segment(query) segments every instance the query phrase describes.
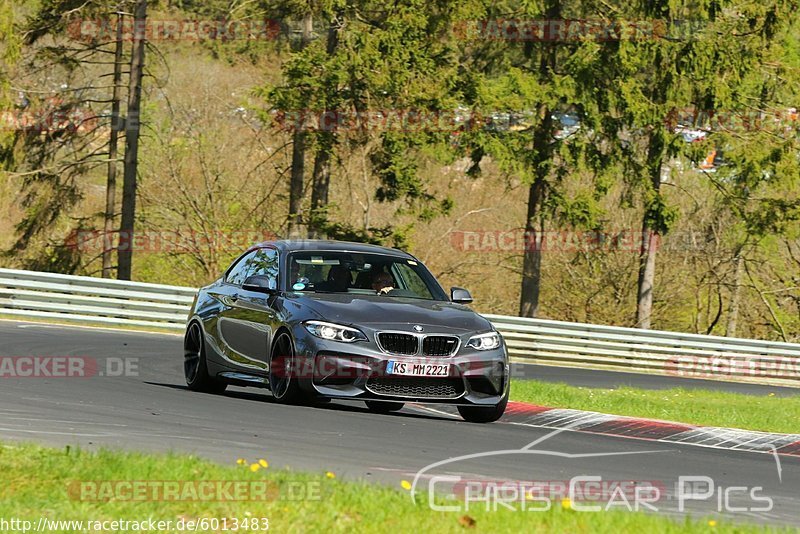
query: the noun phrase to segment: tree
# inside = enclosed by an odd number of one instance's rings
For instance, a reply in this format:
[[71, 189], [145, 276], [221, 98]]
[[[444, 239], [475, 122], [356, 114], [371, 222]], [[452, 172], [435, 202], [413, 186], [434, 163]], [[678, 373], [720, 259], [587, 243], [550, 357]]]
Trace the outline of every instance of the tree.
[[120, 11], [117, 15], [116, 24], [116, 41], [114, 45], [114, 62], [112, 83], [111, 122], [109, 144], [109, 151], [106, 192], [106, 199], [104, 215], [102, 269], [102, 277], [111, 279], [113, 272], [113, 255], [114, 247], [113, 240], [114, 224], [116, 213], [116, 184], [118, 161], [118, 140], [119, 132], [122, 128], [120, 112], [121, 103], [123, 55], [123, 15]]
[[[6, 110], [10, 107], [11, 99], [9, 95], [9, 74], [8, 70], [18, 59], [20, 42], [14, 26], [14, 11], [10, 0], [0, 0], [0, 109]], [[0, 132], [0, 169], [4, 169], [12, 158], [10, 151], [10, 136], [5, 132]]]
[[[24, 103], [19, 112], [20, 124], [14, 133], [12, 154], [11, 173], [22, 181], [19, 203], [25, 210], [25, 216], [16, 224], [17, 236], [15, 242], [6, 255], [15, 257], [15, 262], [30, 268], [71, 272], [78, 267], [80, 260], [76, 249], [64, 240], [63, 216], [81, 199], [77, 179], [98, 165], [105, 145], [98, 142], [103, 125], [95, 106], [103, 104], [103, 88], [96, 86], [94, 76], [85, 76], [87, 67], [102, 63], [104, 51], [96, 42], [88, 43], [71, 38], [68, 13], [77, 18], [81, 9], [93, 14], [99, 6], [66, 0], [58, 1], [44, 1], [28, 14], [27, 20], [15, 28], [21, 35], [25, 53], [24, 64], [34, 76], [21, 69], [14, 81], [22, 89]], [[42, 73], [61, 79], [60, 84], [41, 91], [40, 80], [36, 79]], [[73, 233], [85, 223], [80, 219], [69, 231]]]
[[787, 24], [797, 6], [793, 2], [751, 3], [741, 1], [705, 4], [664, 2], [632, 2], [614, 9], [610, 16], [619, 20], [660, 22], [645, 38], [627, 39], [603, 45], [604, 56], [603, 69], [607, 74], [602, 111], [607, 117], [602, 126], [611, 157], [624, 165], [632, 187], [640, 193], [642, 207], [642, 243], [639, 261], [636, 326], [649, 329], [652, 319], [658, 242], [669, 230], [678, 215], [665, 198], [662, 185], [668, 162], [694, 148], [683, 141], [668, 117], [677, 110], [684, 110], [692, 106], [701, 110], [741, 110], [753, 106], [753, 88], [763, 76], [763, 53], [780, 33], [778, 29]]
[[[70, 210], [81, 198], [79, 180], [101, 166], [107, 167], [106, 207], [103, 213], [104, 225], [103, 276], [111, 276], [113, 221], [117, 214], [115, 198], [116, 166], [116, 139], [119, 129], [122, 53], [118, 13], [131, 6], [130, 0], [121, 0], [114, 4], [103, 2], [79, 2], [72, 0], [46, 0], [33, 9], [23, 27], [29, 71], [44, 73], [62, 81], [60, 87], [41, 92], [39, 79], [22, 76], [15, 83], [34, 88], [26, 93], [30, 108], [25, 112], [35, 118], [34, 126], [18, 130], [15, 141], [17, 159], [14, 165], [16, 174], [24, 179], [22, 203], [27, 209], [27, 215], [17, 226], [19, 236], [11, 252], [28, 267], [50, 269], [72, 272], [81, 264], [79, 233], [85, 227], [91, 228], [91, 217], [83, 217], [69, 230], [71, 238], [50, 239], [49, 234], [63, 234], [63, 222]], [[30, 259], [22, 259], [23, 251], [30, 251]], [[106, 143], [102, 136], [108, 132], [110, 139]], [[47, 247], [46, 251], [34, 251], [39, 246]], [[104, 107], [111, 105], [110, 114]]]
[[[120, 232], [121, 243], [118, 252], [118, 280], [131, 280], [134, 230], [135, 226], [136, 196], [137, 182], [139, 137], [141, 125], [141, 104], [142, 84], [145, 56], [146, 35], [138, 28], [144, 28], [147, 20], [147, 0], [136, 0], [134, 15], [134, 28], [130, 67], [128, 95], [127, 116], [125, 120], [126, 140]], [[122, 240], [128, 242], [123, 245]]]
[[[310, 210], [308, 220], [310, 237], [317, 238], [322, 236], [321, 229], [327, 218], [327, 207], [329, 199], [332, 160], [337, 142], [337, 136], [334, 124], [332, 128], [319, 131], [316, 140], [317, 144], [312, 175], [312, 188]], [[339, 46], [340, 38], [339, 34], [345, 24], [344, 11], [340, 6], [335, 6], [330, 14], [330, 20], [327, 31], [325, 53], [331, 59], [335, 54]], [[327, 82], [324, 86], [326, 90], [323, 99], [325, 103], [323, 115], [335, 110], [340, 103], [338, 81], [335, 77]]]
[[[792, 50], [800, 20], [796, 6], [775, 3], [756, 10], [762, 17], [751, 17], [745, 27], [740, 20], [732, 22], [742, 37], [737, 43], [739, 50], [732, 50], [745, 58], [745, 67], [739, 67], [743, 81], [729, 104], [736, 111], [725, 117], [734, 120], [720, 121], [708, 116], [714, 127], [708, 138], [708, 143], [723, 148], [726, 164], [708, 177], [718, 194], [722, 205], [734, 214], [739, 223], [735, 227], [733, 251], [733, 277], [726, 333], [729, 337], [736, 335], [745, 274], [752, 291], [756, 292], [771, 318], [774, 331], [783, 341], [788, 341], [786, 329], [778, 315], [775, 293], [761, 289], [765, 276], [750, 267], [757, 254], [756, 248], [772, 248], [775, 257], [776, 237], [789, 238], [800, 232], [800, 167], [797, 131], [796, 96], [800, 87], [799, 59]], [[783, 294], [795, 284], [793, 279], [783, 281]]]
[[[300, 129], [304, 139], [310, 138], [314, 156], [310, 214], [304, 217], [294, 217], [300, 208], [291, 201], [298, 196], [290, 192], [290, 218], [310, 228], [312, 235], [373, 241], [388, 241], [401, 238], [401, 229], [364, 227], [360, 228], [332, 220], [327, 206], [333, 163], [346, 151], [368, 149], [371, 172], [382, 182], [375, 198], [385, 202], [401, 201], [402, 206], [426, 216], [446, 210], [448, 204], [427, 193], [416, 169], [419, 149], [444, 140], [442, 132], [431, 131], [409, 132], [398, 116], [419, 110], [427, 112], [441, 110], [443, 103], [453, 103], [447, 93], [447, 81], [454, 71], [447, 54], [448, 45], [441, 38], [449, 27], [445, 5], [390, 6], [374, 2], [343, 3], [331, 2], [323, 5], [314, 20], [324, 20], [327, 27], [326, 38], [295, 51], [283, 66], [283, 83], [266, 87], [259, 92], [281, 118], [278, 122], [297, 139]], [[370, 120], [384, 115], [393, 124], [377, 126]], [[301, 163], [294, 150], [291, 169], [297, 171]], [[299, 180], [291, 178], [290, 190], [299, 191]]]
[[[28, 172], [40, 182], [47, 181], [56, 183], [56, 190], [60, 189], [60, 198], [52, 197], [44, 203], [35, 201], [46, 197], [32, 190], [25, 201], [30, 206], [39, 206], [18, 227], [22, 235], [13, 249], [17, 252], [26, 247], [31, 238], [55, 224], [62, 212], [78, 201], [79, 193], [74, 180], [97, 165], [99, 157], [106, 156], [107, 176], [106, 204], [104, 212], [103, 259], [103, 276], [110, 277], [112, 268], [111, 230], [115, 216], [117, 141], [119, 127], [122, 68], [122, 9], [133, 6], [133, 40], [128, 88], [127, 117], [125, 121], [125, 154], [120, 232], [121, 240], [118, 252], [118, 279], [130, 279], [136, 196], [136, 180], [140, 124], [141, 94], [146, 39], [144, 29], [147, 18], [147, 0], [121, 0], [114, 5], [102, 2], [78, 2], [74, 0], [46, 0], [27, 23], [26, 42], [32, 46], [46, 36], [54, 36], [56, 44], [42, 46], [39, 58], [64, 68], [67, 74], [94, 65], [112, 65], [111, 99], [89, 95], [82, 101], [79, 96], [84, 91], [93, 93], [110, 87], [96, 88], [90, 80], [86, 87], [70, 91], [77, 97], [60, 108], [76, 109], [88, 103], [111, 104], [109, 143], [101, 145], [107, 152], [93, 148], [86, 154], [78, 155], [93, 143], [86, 143], [77, 151], [70, 152], [71, 144], [58, 141], [66, 135], [26, 136], [28, 145], [39, 145], [40, 150], [25, 150], [38, 155], [35, 164], [40, 168]], [[66, 167], [47, 169], [47, 162], [60, 159], [66, 147], [68, 159], [78, 160], [66, 163]], [[69, 258], [74, 269], [77, 261], [73, 248], [56, 247], [57, 253]], [[84, 23], [92, 21], [94, 16], [99, 35], [83, 35]], [[65, 137], [97, 137], [86, 135], [78, 126]], [[113, 55], [113, 62], [106, 61], [108, 55]], [[109, 42], [114, 43], [113, 50], [108, 50]], [[92, 121], [100, 124], [96, 113]], [[98, 127], [90, 132], [96, 135]], [[66, 32], [68, 40], [62, 39]]]
[[[303, 198], [305, 175], [305, 167], [307, 134], [303, 128], [298, 128], [293, 132], [289, 195], [288, 232], [289, 237], [299, 237], [301, 222], [301, 206]], [[301, 50], [311, 43], [313, 27], [313, 13], [307, 12], [303, 17], [302, 35], [300, 45]]]
[[[588, 125], [597, 119], [588, 115], [597, 108], [592, 104], [596, 58], [581, 51], [588, 44], [579, 39], [568, 39], [551, 30], [549, 24], [570, 19], [585, 19], [592, 5], [558, 0], [548, 0], [539, 4], [512, 2], [468, 2], [465, 12], [474, 22], [463, 31], [474, 38], [466, 40], [463, 53], [468, 66], [463, 71], [461, 91], [466, 96], [466, 105], [487, 120], [488, 127], [472, 128], [464, 138], [464, 143], [474, 162], [471, 173], [479, 174], [481, 159], [490, 158], [507, 174], [521, 181], [527, 188], [527, 214], [524, 227], [526, 245], [523, 254], [519, 315], [534, 318], [539, 312], [545, 230], [550, 223], [594, 227], [598, 225], [596, 201], [605, 188], [604, 181], [598, 180], [595, 187], [570, 198], [565, 192], [564, 182], [574, 172], [603, 172], [601, 160], [590, 155], [596, 151]], [[568, 111], [580, 114], [584, 127], [570, 135], [557, 134], [561, 127], [558, 117]], [[546, 20], [542, 34], [525, 37], [527, 31]], [[582, 162], [597, 163], [596, 168], [587, 167]], [[506, 123], [517, 122], [513, 129]]]

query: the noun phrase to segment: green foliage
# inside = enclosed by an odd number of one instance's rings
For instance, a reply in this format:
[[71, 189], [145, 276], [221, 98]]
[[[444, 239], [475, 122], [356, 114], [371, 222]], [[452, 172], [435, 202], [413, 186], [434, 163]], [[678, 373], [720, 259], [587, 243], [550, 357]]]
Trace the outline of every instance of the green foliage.
[[[594, 43], [570, 42], [524, 42], [478, 38], [461, 40], [461, 53], [465, 60], [458, 86], [469, 108], [489, 122], [491, 126], [470, 128], [461, 139], [465, 150], [472, 155], [473, 165], [469, 172], [473, 176], [479, 173], [481, 160], [488, 158], [509, 176], [525, 184], [542, 183], [544, 196], [538, 218], [590, 227], [597, 226], [602, 213], [597, 203], [609, 186], [609, 159], [598, 149], [592, 136], [601, 105], [596, 96], [597, 55], [586, 51], [594, 47]], [[584, 18], [590, 13], [588, 3], [551, 1], [540, 3], [514, 2], [464, 2], [462, 16], [467, 20], [496, 21], [512, 17], [521, 21], [548, 20], [564, 17]], [[559, 135], [558, 114], [566, 112], [579, 115], [582, 127], [570, 135]], [[581, 175], [592, 176], [592, 193], [582, 190], [572, 199], [568, 185]], [[505, 114], [522, 115], [516, 128], [491, 127]]]
[[705, 88], [709, 100], [728, 112], [718, 120], [724, 127], [716, 127], [708, 139], [721, 153], [725, 163], [710, 179], [720, 194], [723, 206], [737, 215], [749, 236], [759, 241], [770, 235], [787, 235], [797, 231], [800, 211], [800, 145], [798, 138], [798, 122], [789, 117], [788, 108], [796, 106], [800, 77], [797, 48], [798, 11], [800, 4], [793, 1], [741, 5], [739, 17], [719, 17], [710, 29], [721, 28], [739, 37], [735, 39], [716, 39], [713, 44], [719, 63], [714, 66], [718, 72], [727, 72], [725, 77], [710, 77]]
[[[15, 14], [11, 0], [0, 0], [0, 110], [8, 109], [11, 103], [9, 81], [9, 70], [19, 58], [20, 50], [20, 40], [14, 26]], [[12, 137], [7, 131], [0, 131], [0, 169], [5, 168], [10, 162], [12, 158], [12, 153], [10, 149], [10, 142]]]
[[[450, 156], [442, 151], [426, 151], [430, 146], [445, 146], [448, 133], [422, 128], [417, 131], [404, 118], [417, 111], [433, 114], [454, 109], [456, 101], [451, 92], [455, 69], [450, 61], [449, 44], [440, 38], [449, 28], [448, 12], [444, 4], [413, 2], [391, 6], [378, 2], [366, 1], [349, 4], [334, 3], [312, 7], [315, 19], [329, 22], [328, 35], [293, 53], [283, 65], [283, 83], [260, 88], [257, 93], [269, 102], [270, 110], [285, 114], [291, 122], [308, 111], [317, 116], [324, 113], [348, 119], [345, 127], [311, 128], [312, 142], [317, 151], [328, 150], [339, 158], [359, 147], [370, 146], [368, 157], [372, 173], [381, 181], [374, 197], [380, 202], [397, 204], [401, 213], [413, 213], [424, 221], [448, 211], [450, 202], [430, 192], [419, 168], [421, 154]], [[327, 219], [333, 214], [326, 210], [318, 212], [309, 223], [318, 230], [338, 231], [338, 224]], [[394, 123], [375, 126], [375, 116], [383, 113]], [[403, 238], [387, 235], [384, 239], [395, 240]]]
[[347, 223], [330, 222], [324, 219], [317, 222], [318, 227], [331, 239], [380, 245], [384, 243], [393, 236], [392, 226], [359, 228]]
[[570, 198], [561, 195], [560, 191], [556, 190], [550, 195], [548, 200], [551, 210], [556, 216], [557, 221], [562, 225], [566, 227], [593, 229], [599, 230], [599, 221], [603, 218], [603, 213], [596, 200], [585, 191], [579, 192]]
[[71, 84], [98, 63], [108, 64], [109, 47], [107, 42], [86, 42], [74, 39], [74, 25], [88, 18], [111, 18], [115, 10], [130, 8], [134, 0], [123, 0], [113, 3], [90, 0], [43, 0], [17, 8], [15, 20], [9, 23], [16, 39], [9, 41], [25, 47], [25, 61], [20, 63], [17, 83], [24, 88], [32, 84], [40, 72], [48, 73], [48, 88], [36, 87], [25, 95], [26, 104], [17, 106], [15, 113], [34, 122], [34, 127], [15, 129], [4, 153], [6, 166], [17, 174], [18, 192], [17, 205], [22, 211], [22, 217], [14, 223], [15, 241], [3, 255], [18, 266], [31, 269], [72, 273], [79, 269], [83, 259], [79, 250], [65, 243], [76, 232], [90, 227], [96, 214], [75, 216], [71, 211], [84, 200], [86, 178], [92, 170], [102, 164], [107, 153], [97, 149], [103, 146], [99, 134], [102, 126], [108, 124], [108, 114], [99, 109], [107, 100], [109, 92], [93, 90], [91, 82], [79, 90]]
[[676, 207], [667, 205], [663, 195], [659, 193], [653, 193], [645, 205], [645, 212], [644, 219], [647, 227], [651, 229], [660, 235], [667, 234], [678, 217], [678, 211]]

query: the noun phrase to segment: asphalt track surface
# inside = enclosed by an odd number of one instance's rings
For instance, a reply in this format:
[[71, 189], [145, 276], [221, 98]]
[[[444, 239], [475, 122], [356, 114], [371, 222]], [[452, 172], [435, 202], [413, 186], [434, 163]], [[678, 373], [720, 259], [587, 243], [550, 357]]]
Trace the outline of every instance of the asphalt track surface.
[[[652, 505], [661, 513], [679, 514], [676, 483], [679, 477], [710, 477], [714, 494], [705, 500], [687, 501], [686, 510], [694, 514], [709, 514], [750, 522], [800, 526], [800, 458], [706, 448], [549, 429], [504, 423], [476, 425], [414, 405], [395, 415], [370, 414], [361, 403], [333, 403], [315, 406], [285, 406], [274, 403], [267, 390], [233, 388], [219, 396], [191, 392], [184, 387], [181, 337], [0, 321], [0, 356], [79, 356], [96, 360], [102, 373], [109, 358], [126, 360], [137, 366], [126, 376], [95, 376], [87, 378], [0, 378], [0, 439], [36, 442], [55, 446], [108, 447], [140, 450], [189, 452], [232, 466], [237, 458], [267, 458], [273, 466], [318, 472], [330, 470], [347, 479], [369, 480], [398, 487], [401, 480], [413, 480], [419, 471], [436, 462], [447, 462], [422, 474], [417, 481], [418, 498], [426, 500], [431, 476], [460, 477], [462, 481], [510, 480], [561, 483], [577, 476], [600, 476], [605, 481], [648, 481], [663, 489], [664, 497]], [[560, 369], [550, 375], [576, 376], [584, 382], [591, 372]], [[462, 456], [501, 450], [507, 452], [458, 460]], [[764, 506], [765, 495], [774, 502], [769, 511], [753, 511]], [[614, 380], [608, 372], [597, 375], [604, 385]], [[498, 506], [495, 501], [471, 506]], [[436, 484], [436, 490], [447, 490], [447, 484]], [[624, 381], [620, 373], [609, 373]]]

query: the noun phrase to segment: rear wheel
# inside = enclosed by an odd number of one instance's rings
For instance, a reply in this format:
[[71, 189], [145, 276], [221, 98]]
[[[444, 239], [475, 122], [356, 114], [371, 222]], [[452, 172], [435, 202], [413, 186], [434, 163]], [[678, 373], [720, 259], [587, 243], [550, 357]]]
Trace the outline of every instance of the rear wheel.
[[375, 401], [365, 401], [367, 408], [372, 412], [385, 414], [398, 411], [402, 409], [405, 403], [397, 402]]
[[184, 370], [186, 382], [190, 390], [194, 391], [210, 393], [222, 393], [227, 387], [227, 383], [213, 379], [208, 373], [202, 330], [198, 323], [194, 322], [188, 326], [184, 341]]
[[295, 358], [292, 340], [289, 334], [284, 331], [279, 334], [275, 340], [271, 353], [269, 369], [269, 383], [273, 396], [277, 402], [285, 404], [294, 404], [300, 401], [302, 394], [295, 371]]
[[508, 400], [506, 395], [497, 405], [488, 407], [476, 406], [457, 406], [458, 412], [465, 421], [473, 423], [488, 423], [496, 421], [501, 418], [506, 408]]

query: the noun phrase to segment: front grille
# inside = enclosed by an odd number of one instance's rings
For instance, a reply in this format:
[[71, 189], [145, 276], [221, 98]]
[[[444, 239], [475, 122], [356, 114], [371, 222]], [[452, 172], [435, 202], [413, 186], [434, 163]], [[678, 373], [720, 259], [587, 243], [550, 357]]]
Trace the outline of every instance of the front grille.
[[459, 341], [457, 337], [449, 336], [437, 336], [433, 335], [424, 338], [423, 345], [423, 354], [427, 356], [448, 356], [452, 354], [456, 351]]
[[417, 353], [418, 345], [417, 337], [411, 334], [393, 333], [378, 333], [378, 340], [384, 351], [394, 354], [409, 355], [413, 355]]
[[457, 378], [449, 378], [403, 377], [393, 377], [373, 377], [367, 381], [366, 388], [373, 393], [381, 395], [417, 398], [452, 398], [459, 397], [464, 391], [462, 380]]

